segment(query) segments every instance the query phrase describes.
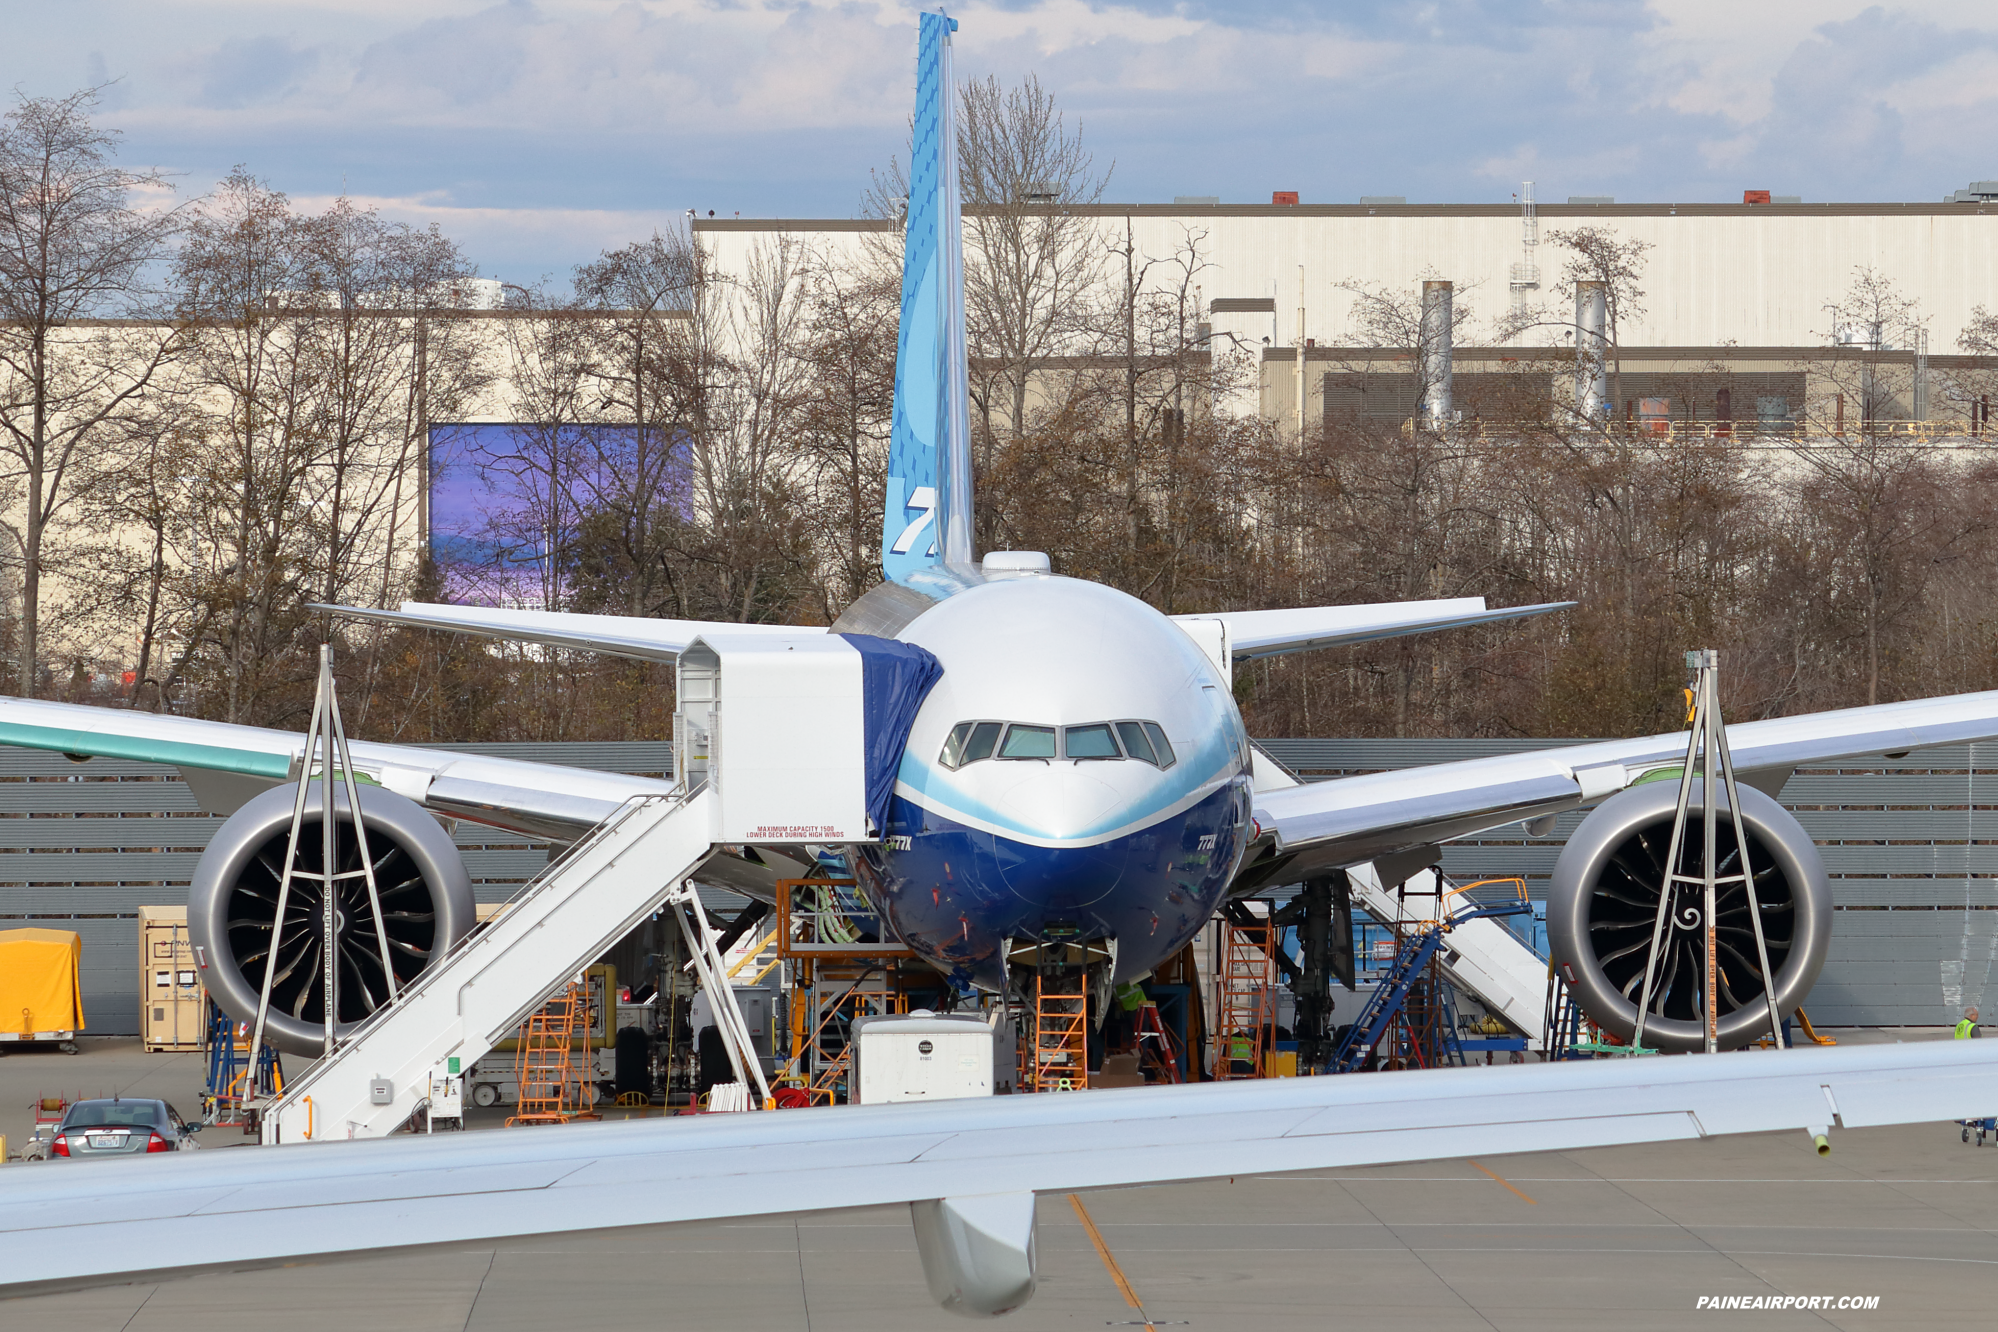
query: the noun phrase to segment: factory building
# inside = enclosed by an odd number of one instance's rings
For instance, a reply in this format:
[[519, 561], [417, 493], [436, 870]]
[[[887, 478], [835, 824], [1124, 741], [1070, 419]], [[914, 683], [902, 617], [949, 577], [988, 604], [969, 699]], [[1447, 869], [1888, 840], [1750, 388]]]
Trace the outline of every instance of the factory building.
[[[1061, 234], [1068, 270], [1092, 278], [1097, 301], [1119, 300], [1130, 249], [1154, 292], [1188, 290], [1198, 307], [1198, 342], [1218, 354], [1247, 354], [1259, 364], [1254, 381], [1218, 407], [1295, 423], [1301, 378], [1307, 428], [1330, 413], [1409, 415], [1414, 372], [1355, 316], [1361, 294], [1382, 294], [1416, 306], [1425, 281], [1451, 284], [1459, 406], [1473, 415], [1499, 395], [1518, 395], [1522, 373], [1551, 401], [1568, 398], [1577, 325], [1564, 235], [1587, 227], [1610, 235], [1631, 257], [1630, 291], [1606, 331], [1622, 379], [1613, 412], [1688, 420], [1713, 419], [1719, 389], [1734, 420], [1778, 426], [1839, 416], [1838, 395], [1858, 396], [1830, 366], [1862, 359], [1891, 367], [1873, 404], [1844, 403], [1855, 421], [1864, 412], [1899, 420], [1969, 421], [1976, 396], [1959, 382], [1978, 364], [1959, 344], [1985, 311], [1998, 310], [1998, 191], [1985, 181], [1938, 203], [1802, 203], [1752, 190], [1743, 204], [1619, 203], [1608, 199], [1513, 205], [1411, 205], [1394, 198], [1352, 204], [1180, 202], [1015, 209]], [[802, 219], [694, 219], [693, 229], [721, 273], [748, 272], [753, 253], [785, 236], [837, 265], [873, 262], [895, 221]], [[1870, 274], [1876, 290], [1911, 304], [1894, 328], [1874, 328], [1851, 314], [1855, 286]], [[980, 209], [967, 209], [967, 246], [976, 257]]]

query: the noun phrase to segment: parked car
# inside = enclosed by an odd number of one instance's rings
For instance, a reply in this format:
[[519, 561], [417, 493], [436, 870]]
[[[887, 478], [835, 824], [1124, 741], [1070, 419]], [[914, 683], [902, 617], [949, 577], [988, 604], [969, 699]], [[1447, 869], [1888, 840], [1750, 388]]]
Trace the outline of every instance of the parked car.
[[110, 1098], [77, 1101], [70, 1106], [48, 1145], [48, 1159], [74, 1159], [188, 1150], [198, 1147], [194, 1136], [203, 1125], [186, 1123], [167, 1102], [157, 1099]]

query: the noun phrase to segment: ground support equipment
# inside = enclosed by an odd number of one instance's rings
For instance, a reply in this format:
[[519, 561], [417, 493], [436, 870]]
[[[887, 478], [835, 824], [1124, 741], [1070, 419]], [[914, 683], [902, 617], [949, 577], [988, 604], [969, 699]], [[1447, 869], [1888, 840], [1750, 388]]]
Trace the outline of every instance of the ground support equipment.
[[[1699, 924], [1704, 936], [1704, 963], [1701, 1011], [1707, 1054], [1718, 1051], [1718, 994], [1721, 984], [1717, 922], [1721, 887], [1738, 888], [1746, 895], [1757, 970], [1767, 1008], [1771, 1039], [1780, 1040], [1781, 1023], [1750, 857], [1752, 845], [1744, 827], [1736, 777], [1718, 702], [1718, 652], [1710, 649], [1686, 652], [1686, 665], [1697, 673], [1689, 690], [1689, 737], [1651, 942], [1647, 953], [1631, 1045], [1641, 1049], [1670, 914], [1679, 897], [1674, 888], [1701, 888]], [[1695, 784], [1701, 784], [1701, 850], [1698, 873], [1686, 873], [1681, 867], [1688, 836], [1690, 804]], [[1720, 875], [1717, 835], [1723, 789], [1741, 868], [1732, 875]]]
[[259, 1106], [283, 1092], [284, 1076], [279, 1052], [267, 1042], [259, 1047], [254, 1062], [251, 1057], [251, 1024], [233, 1021], [211, 998], [206, 998], [207, 1016], [205, 1037], [207, 1081], [201, 1100], [204, 1122], [213, 1125], [241, 1126], [246, 1134], [256, 1132]]
[[1276, 963], [1280, 932], [1271, 903], [1264, 902], [1232, 902], [1221, 918], [1221, 959], [1213, 1077], [1217, 1081], [1262, 1077], [1265, 1072], [1265, 1054], [1275, 1028]]
[[[1521, 879], [1484, 880], [1439, 892], [1437, 918], [1413, 923], [1402, 932], [1394, 961], [1333, 1054], [1332, 1072], [1356, 1072], [1376, 1056], [1391, 1028], [1398, 1028], [1397, 1039], [1390, 1043], [1390, 1057], [1422, 1064], [1434, 1062], [1437, 1040], [1456, 1044], [1453, 1003], [1446, 1036], [1434, 1029], [1443, 1016], [1441, 990], [1448, 983], [1433, 966], [1451, 935], [1466, 923], [1530, 910]], [[1411, 1029], [1405, 1010], [1420, 984], [1419, 1022]], [[1480, 900], [1473, 891], [1506, 884], [1511, 891], [1493, 900]], [[1463, 1062], [1461, 1048], [1454, 1050], [1454, 1062]]]
[[535, 1012], [521, 1028], [515, 1064], [518, 1099], [517, 1112], [506, 1121], [509, 1127], [523, 1124], [562, 1123], [579, 1118], [592, 1118], [588, 1085], [575, 1066], [576, 1045], [581, 1042], [587, 1057], [589, 1032], [589, 999], [585, 985], [572, 980], [565, 989]]

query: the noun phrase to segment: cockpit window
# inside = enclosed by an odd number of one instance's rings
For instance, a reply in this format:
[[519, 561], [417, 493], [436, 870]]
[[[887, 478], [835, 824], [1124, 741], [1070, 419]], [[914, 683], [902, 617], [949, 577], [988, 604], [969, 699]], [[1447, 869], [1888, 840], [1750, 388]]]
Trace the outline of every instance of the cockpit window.
[[1003, 725], [997, 722], [982, 722], [977, 724], [965, 748], [964, 762], [969, 763], [991, 758]]
[[1050, 726], [994, 721], [964, 721], [951, 728], [938, 761], [950, 770], [992, 758], [1016, 760], [1065, 758], [1071, 760], [1104, 760], [1135, 759], [1165, 769], [1177, 762], [1171, 746], [1157, 722], [1118, 720], [1058, 728]]
[[1136, 721], [1121, 721], [1116, 724], [1116, 729], [1125, 751], [1130, 757], [1156, 764], [1157, 760], [1152, 746], [1142, 724]]
[[964, 745], [969, 738], [974, 724], [966, 722], [954, 727], [947, 738], [940, 757], [941, 764], [947, 768], [954, 769], [962, 765]]
[[1106, 723], [1072, 726], [1064, 728], [1064, 755], [1071, 759], [1116, 759], [1122, 757], [1110, 725]]
[[1014, 724], [1009, 727], [999, 754], [1000, 759], [1053, 759], [1056, 755], [1055, 727]]
[[946, 741], [940, 759], [944, 767], [953, 769], [991, 757], [1004, 724], [997, 722], [964, 722], [954, 727]]

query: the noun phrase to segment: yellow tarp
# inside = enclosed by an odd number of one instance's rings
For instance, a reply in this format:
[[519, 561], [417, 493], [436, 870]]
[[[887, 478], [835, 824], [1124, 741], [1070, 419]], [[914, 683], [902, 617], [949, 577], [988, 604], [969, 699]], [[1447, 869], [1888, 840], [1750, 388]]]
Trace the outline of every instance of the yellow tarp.
[[0, 931], [0, 1033], [79, 1030], [85, 1026], [80, 997], [81, 938], [76, 932], [33, 928]]

